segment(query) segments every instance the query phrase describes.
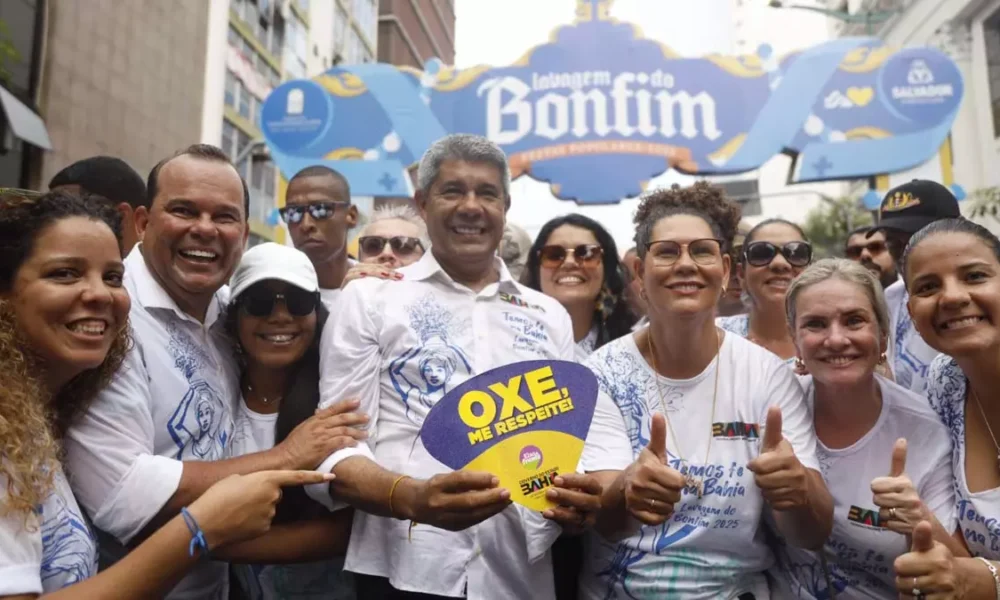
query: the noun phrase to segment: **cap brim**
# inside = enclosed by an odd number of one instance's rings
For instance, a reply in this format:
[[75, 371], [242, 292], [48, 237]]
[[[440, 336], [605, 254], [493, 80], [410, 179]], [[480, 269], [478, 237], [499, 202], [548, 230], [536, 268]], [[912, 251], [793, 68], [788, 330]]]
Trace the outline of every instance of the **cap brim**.
[[922, 216], [901, 216], [892, 218], [884, 218], [875, 226], [869, 232], [866, 237], [869, 237], [876, 232], [882, 230], [896, 230], [911, 234], [915, 233], [924, 227], [939, 219], [934, 217]]

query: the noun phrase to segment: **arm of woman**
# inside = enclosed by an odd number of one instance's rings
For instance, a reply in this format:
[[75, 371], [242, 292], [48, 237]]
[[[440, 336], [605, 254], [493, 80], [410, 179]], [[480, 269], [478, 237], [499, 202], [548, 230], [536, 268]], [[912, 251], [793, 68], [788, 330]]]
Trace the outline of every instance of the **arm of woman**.
[[214, 553], [215, 556], [233, 563], [258, 564], [286, 564], [316, 561], [346, 554], [354, 513], [353, 509], [343, 509], [324, 516], [306, 521], [287, 523], [273, 526], [270, 531], [254, 539], [227, 546]]
[[[91, 578], [43, 596], [47, 600], [75, 600], [81, 598], [97, 600], [141, 600], [165, 595], [199, 559], [188, 554], [192, 535], [182, 517], [177, 516], [113, 566]], [[233, 476], [220, 481], [207, 492], [187, 509], [204, 534], [209, 550], [268, 531], [282, 486], [310, 484], [331, 480], [328, 475], [305, 471], [265, 471], [246, 476]], [[6, 598], [36, 598], [31, 594]]]

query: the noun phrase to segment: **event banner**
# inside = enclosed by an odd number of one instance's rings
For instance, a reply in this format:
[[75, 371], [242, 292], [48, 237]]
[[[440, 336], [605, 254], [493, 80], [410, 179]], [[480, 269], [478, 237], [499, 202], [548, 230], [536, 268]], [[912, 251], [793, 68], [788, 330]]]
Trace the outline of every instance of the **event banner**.
[[434, 141], [452, 132], [487, 136], [506, 151], [515, 177], [524, 173], [550, 184], [554, 196], [582, 203], [613, 203], [640, 194], [648, 180], [670, 169], [701, 175], [733, 174], [755, 170], [780, 152], [795, 156], [791, 182], [862, 178], [910, 169], [931, 159], [946, 140], [964, 94], [959, 67], [941, 51], [925, 47], [896, 49], [875, 38], [840, 38], [780, 57], [764, 44], [752, 55], [683, 57], [663, 43], [644, 38], [635, 25], [610, 18], [610, 0], [578, 0], [576, 21], [553, 32], [549, 42], [529, 50], [511, 66], [452, 68], [431, 59], [422, 70], [383, 64], [339, 65], [312, 79], [288, 81], [274, 90], [264, 103], [260, 125], [276, 162], [286, 177], [311, 164], [324, 164], [345, 173], [356, 196], [409, 196], [408, 170]]
[[513, 501], [533, 510], [541, 511], [551, 506], [545, 495], [557, 474], [576, 471], [596, 405], [597, 381], [592, 372], [580, 364], [564, 361], [526, 361], [499, 367], [468, 380], [444, 396], [430, 411], [422, 426], [420, 436], [425, 447], [434, 458], [455, 470], [465, 469], [492, 473], [500, 479], [500, 486], [509, 490]]

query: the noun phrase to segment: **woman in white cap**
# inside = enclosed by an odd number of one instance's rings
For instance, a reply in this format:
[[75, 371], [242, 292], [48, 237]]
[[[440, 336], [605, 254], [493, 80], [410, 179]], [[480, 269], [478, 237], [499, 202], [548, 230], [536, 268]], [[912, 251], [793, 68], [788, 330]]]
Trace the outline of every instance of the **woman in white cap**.
[[[366, 432], [352, 427], [365, 423], [366, 416], [352, 412], [357, 402], [346, 402], [316, 413], [319, 397], [318, 380], [318, 344], [328, 313], [320, 299], [316, 270], [306, 255], [294, 248], [268, 242], [247, 250], [232, 279], [232, 299], [225, 324], [236, 343], [242, 369], [241, 385], [242, 401], [235, 422], [232, 444], [234, 456], [267, 450], [279, 443], [307, 444], [317, 454], [317, 464], [330, 453], [364, 439]], [[279, 598], [354, 598], [353, 584], [342, 568], [353, 515], [350, 509], [330, 513], [295, 490], [288, 490], [278, 509], [275, 527], [287, 530], [280, 551], [270, 548], [269, 556], [282, 555], [284, 565], [234, 565], [234, 580], [242, 589], [242, 597], [253, 600]]]

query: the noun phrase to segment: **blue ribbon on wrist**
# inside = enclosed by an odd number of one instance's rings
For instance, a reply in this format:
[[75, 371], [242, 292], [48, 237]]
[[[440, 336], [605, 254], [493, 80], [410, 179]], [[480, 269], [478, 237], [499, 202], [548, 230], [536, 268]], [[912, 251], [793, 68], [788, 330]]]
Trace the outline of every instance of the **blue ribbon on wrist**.
[[197, 522], [189, 512], [185, 506], [180, 512], [192, 536], [189, 548], [189, 556], [194, 557], [197, 549], [201, 548], [203, 556], [209, 556], [209, 547], [204, 534]]

